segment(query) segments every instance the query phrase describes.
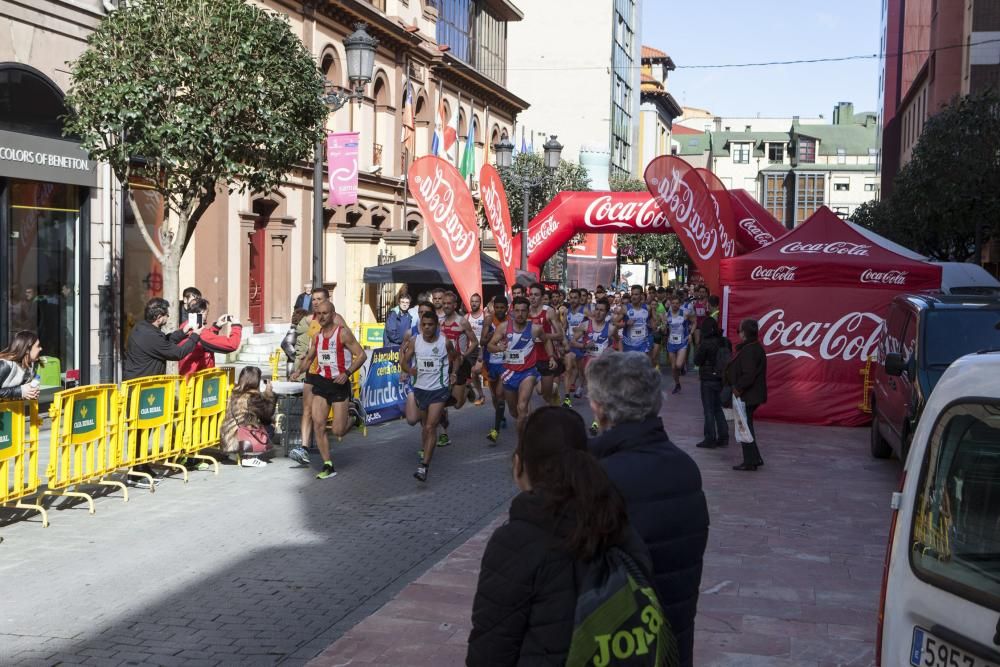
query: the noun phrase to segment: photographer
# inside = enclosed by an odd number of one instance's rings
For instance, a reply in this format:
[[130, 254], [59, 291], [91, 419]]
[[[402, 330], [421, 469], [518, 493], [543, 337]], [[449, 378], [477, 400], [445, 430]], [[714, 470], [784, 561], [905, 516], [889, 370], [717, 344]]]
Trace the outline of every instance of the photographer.
[[226, 354], [237, 351], [241, 343], [242, 326], [232, 315], [224, 314], [213, 324], [206, 325], [209, 303], [203, 298], [195, 298], [187, 305], [188, 317], [181, 325], [181, 331], [186, 332], [195, 327], [203, 327], [200, 335], [200, 339], [192, 351], [179, 362], [179, 373], [186, 377], [198, 371], [215, 367], [215, 353]]
[[189, 354], [199, 342], [202, 327], [194, 327], [185, 332], [178, 331], [168, 335], [161, 330], [168, 320], [169, 304], [164, 298], [153, 298], [148, 301], [145, 307], [143, 321], [137, 323], [129, 335], [124, 354], [122, 373], [125, 381], [143, 377], [166, 374], [166, 361], [179, 361]]

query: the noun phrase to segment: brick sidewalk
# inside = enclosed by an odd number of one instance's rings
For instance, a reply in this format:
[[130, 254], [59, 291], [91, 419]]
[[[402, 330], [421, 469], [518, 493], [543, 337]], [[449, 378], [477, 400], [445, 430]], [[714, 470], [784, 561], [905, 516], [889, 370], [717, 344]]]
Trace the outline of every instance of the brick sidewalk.
[[[866, 666], [873, 663], [873, 643], [883, 555], [889, 522], [888, 501], [900, 473], [899, 462], [871, 460], [867, 450], [867, 430], [759, 423], [759, 436], [766, 465], [756, 473], [737, 473], [729, 468], [739, 458], [739, 449], [701, 450], [694, 447], [701, 434], [700, 406], [694, 382], [688, 380], [683, 394], [671, 397], [662, 414], [672, 439], [695, 458], [701, 468], [712, 522], [702, 581], [696, 636], [695, 665], [753, 665], [809, 667]], [[481, 551], [493, 530], [505, 514], [429, 570], [371, 616], [359, 623], [309, 664], [318, 666], [463, 665]]]

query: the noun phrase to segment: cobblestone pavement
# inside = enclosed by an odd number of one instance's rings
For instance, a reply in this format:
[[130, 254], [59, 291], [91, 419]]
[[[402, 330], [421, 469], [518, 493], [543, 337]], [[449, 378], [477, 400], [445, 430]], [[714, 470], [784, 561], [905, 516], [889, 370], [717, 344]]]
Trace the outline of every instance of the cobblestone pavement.
[[[757, 424], [765, 466], [755, 473], [741, 473], [730, 470], [739, 458], [739, 447], [706, 451], [693, 447], [701, 438], [700, 405], [694, 382], [686, 381], [683, 394], [670, 397], [662, 412], [670, 437], [696, 459], [702, 472], [712, 522], [696, 623], [695, 664], [699, 666], [822, 667], [871, 665], [883, 558], [890, 517], [888, 503], [901, 471], [898, 461], [873, 461], [867, 451], [867, 430], [802, 426], [762, 422]], [[500, 517], [416, 580], [382, 608], [348, 632], [310, 664], [316, 667], [347, 665], [380, 666], [463, 665], [470, 624], [470, 612], [483, 548]]]
[[416, 466], [419, 432], [402, 422], [371, 428], [366, 439], [354, 432], [333, 448], [339, 476], [325, 481], [314, 480], [314, 472], [281, 458], [262, 470], [225, 465], [219, 477], [195, 471], [186, 485], [179, 479], [166, 479], [154, 494], [133, 489], [128, 504], [118, 495], [98, 499], [95, 517], [80, 505], [50, 512], [51, 527], [43, 530], [37, 517], [11, 522], [9, 510], [0, 513], [0, 664], [138, 664], [185, 665], [305, 663], [503, 511], [515, 491], [510, 474], [513, 420], [496, 448], [487, 447], [486, 436], [493, 410], [469, 406], [452, 414], [452, 447], [438, 450], [426, 486], [411, 477]]

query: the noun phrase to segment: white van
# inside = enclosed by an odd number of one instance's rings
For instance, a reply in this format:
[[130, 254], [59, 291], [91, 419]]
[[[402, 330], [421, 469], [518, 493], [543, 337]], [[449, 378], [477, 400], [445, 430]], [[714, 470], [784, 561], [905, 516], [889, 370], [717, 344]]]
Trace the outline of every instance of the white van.
[[951, 365], [933, 389], [919, 422], [904, 467], [901, 491], [893, 495], [894, 520], [889, 539], [876, 646], [876, 664], [884, 667], [906, 665], [929, 667], [1000, 667], [1000, 352], [992, 352], [963, 356]]

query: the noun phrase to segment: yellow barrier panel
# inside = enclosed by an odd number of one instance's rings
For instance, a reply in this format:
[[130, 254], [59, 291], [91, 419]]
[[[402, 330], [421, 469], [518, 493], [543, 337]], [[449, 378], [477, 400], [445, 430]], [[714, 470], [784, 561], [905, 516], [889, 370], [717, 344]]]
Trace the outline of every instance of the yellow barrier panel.
[[[189, 480], [186, 467], [170, 460], [184, 455], [185, 451], [181, 428], [178, 422], [178, 396], [182, 377], [175, 375], [159, 375], [122, 382], [120, 393], [121, 407], [119, 412], [122, 465], [132, 468], [138, 465], [152, 463], [179, 470], [185, 483]], [[132, 470], [130, 475], [150, 477], [150, 491], [154, 492], [155, 488], [150, 475]]]
[[225, 416], [231, 390], [231, 372], [223, 368], [214, 368], [196, 372], [187, 379], [184, 385], [182, 406], [184, 449], [189, 457], [205, 460], [213, 464], [215, 473], [219, 475], [219, 464], [215, 458], [198, 453], [203, 449], [218, 446], [221, 436], [221, 428]]
[[120, 487], [123, 492], [125, 502], [129, 501], [127, 486], [119, 481], [105, 479], [106, 475], [123, 467], [118, 415], [119, 404], [118, 387], [113, 384], [97, 384], [56, 392], [50, 411], [52, 423], [49, 464], [47, 468], [48, 488], [42, 495], [62, 495], [81, 498], [87, 501], [90, 513], [95, 514], [93, 499], [89, 494], [67, 489], [84, 485], [104, 485]]
[[[49, 526], [47, 512], [41, 505], [22, 502], [24, 498], [36, 493], [40, 485], [37, 462], [38, 450], [38, 433], [41, 422], [38, 416], [37, 401], [0, 401], [0, 481], [0, 506], [16, 501], [15, 509], [35, 509], [41, 514], [43, 527]], [[27, 440], [25, 440], [26, 425], [29, 430]]]

